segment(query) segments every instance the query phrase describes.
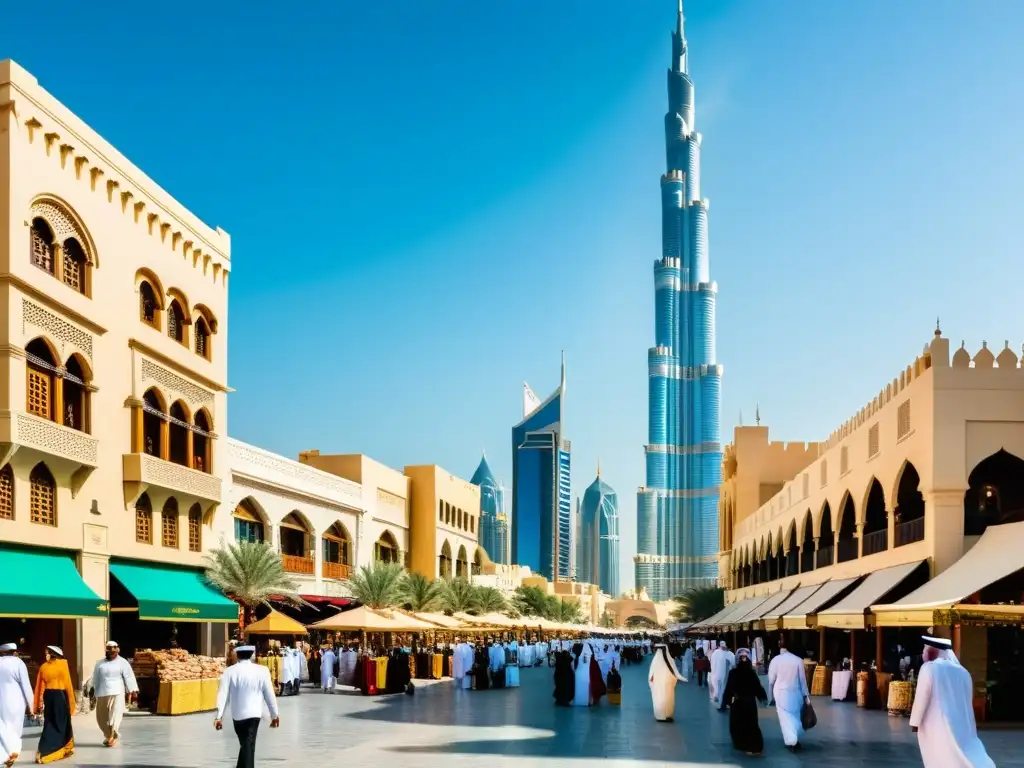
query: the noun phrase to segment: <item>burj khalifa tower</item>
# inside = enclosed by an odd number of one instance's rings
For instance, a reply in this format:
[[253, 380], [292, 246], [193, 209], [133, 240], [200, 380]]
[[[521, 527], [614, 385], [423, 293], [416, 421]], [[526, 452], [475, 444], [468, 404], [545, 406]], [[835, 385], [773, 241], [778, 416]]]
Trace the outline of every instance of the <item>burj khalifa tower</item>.
[[715, 351], [715, 310], [717, 286], [710, 278], [708, 247], [708, 201], [700, 197], [701, 134], [696, 131], [694, 85], [689, 73], [682, 0], [679, 0], [677, 27], [672, 36], [672, 60], [668, 75], [668, 111], [665, 118], [666, 171], [661, 178], [662, 254], [654, 263], [655, 301], [655, 346], [648, 351], [649, 398], [648, 443], [645, 447], [646, 484], [637, 491], [638, 553], [634, 559], [636, 587], [645, 587], [653, 600], [671, 599], [693, 586], [714, 584], [717, 580], [718, 504], [722, 458], [719, 421], [722, 366], [717, 363]]

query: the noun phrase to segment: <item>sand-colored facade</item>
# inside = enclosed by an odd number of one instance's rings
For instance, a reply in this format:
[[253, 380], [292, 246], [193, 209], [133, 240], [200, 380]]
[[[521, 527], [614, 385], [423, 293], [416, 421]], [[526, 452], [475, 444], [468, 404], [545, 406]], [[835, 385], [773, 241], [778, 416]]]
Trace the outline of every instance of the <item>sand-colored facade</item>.
[[[858, 412], [820, 444], [785, 444], [769, 442], [767, 426], [737, 427], [723, 458], [720, 571], [728, 602], [795, 586], [863, 575], [898, 564], [928, 561], [932, 578], [955, 563], [978, 539], [977, 507], [996, 494], [1009, 492], [1010, 477], [1000, 475], [999, 467], [1024, 458], [1024, 371], [1008, 342], [997, 356], [984, 344], [972, 353], [962, 346], [951, 355], [949, 341], [937, 331], [922, 353]], [[1006, 495], [1002, 503], [1017, 503]]]
[[409, 569], [430, 578], [470, 578], [471, 574], [479, 572], [484, 556], [479, 546], [480, 488], [437, 465], [406, 466], [403, 473], [410, 479], [412, 502], [410, 515], [411, 543]]
[[[225, 231], [205, 225], [43, 88], [32, 75], [11, 60], [0, 63], [0, 274], [0, 447], [2, 451], [0, 538], [6, 543], [74, 552], [84, 581], [99, 597], [108, 598], [108, 563], [111, 557], [199, 566], [226, 482], [227, 372], [228, 306], [231, 242]], [[99, 657], [108, 631], [106, 618], [81, 620], [81, 658], [75, 659], [77, 672]]]

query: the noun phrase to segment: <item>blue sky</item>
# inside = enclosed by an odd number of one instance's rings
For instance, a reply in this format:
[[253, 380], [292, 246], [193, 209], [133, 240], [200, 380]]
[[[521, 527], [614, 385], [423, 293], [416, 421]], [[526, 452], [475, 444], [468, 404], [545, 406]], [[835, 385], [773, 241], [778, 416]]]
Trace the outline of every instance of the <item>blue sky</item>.
[[[636, 487], [642, 483], [646, 422], [646, 350], [653, 342], [653, 261], [660, 253], [659, 177], [664, 168], [662, 125], [675, 0], [526, 0], [509, 4], [461, 0], [292, 3], [81, 4], [64, 0], [48, 5], [43, 28], [31, 3], [6, 8], [0, 58], [12, 57], [186, 206], [233, 235], [233, 267], [230, 316], [230, 434], [289, 456], [305, 449], [367, 453], [391, 465], [436, 462], [468, 479], [485, 447], [496, 472], [511, 482], [510, 426], [519, 420], [523, 379], [544, 398], [558, 383], [560, 351], [568, 360], [568, 430], [573, 443], [575, 493], [592, 481], [598, 458], [621, 503], [623, 587], [632, 585]], [[704, 136], [702, 190], [710, 200], [711, 275], [719, 282], [718, 355], [724, 366], [722, 439], [728, 440], [741, 408], [749, 424], [757, 402], [775, 440], [821, 440], [911, 361], [931, 335], [936, 315], [954, 343], [1019, 346], [1024, 237], [1019, 209], [1024, 168], [1024, 108], [1019, 99], [1024, 4], [1016, 2], [687, 0], [687, 27], [699, 127]]]

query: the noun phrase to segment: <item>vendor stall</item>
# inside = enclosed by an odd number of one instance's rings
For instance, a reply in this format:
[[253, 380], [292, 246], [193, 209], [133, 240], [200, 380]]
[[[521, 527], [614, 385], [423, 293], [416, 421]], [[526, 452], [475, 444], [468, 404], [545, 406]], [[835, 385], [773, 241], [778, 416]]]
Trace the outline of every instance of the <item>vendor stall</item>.
[[193, 655], [182, 649], [159, 650], [141, 649], [136, 652], [131, 663], [139, 685], [139, 707], [160, 715], [177, 715], [216, 710], [217, 686], [225, 665], [224, 659]]

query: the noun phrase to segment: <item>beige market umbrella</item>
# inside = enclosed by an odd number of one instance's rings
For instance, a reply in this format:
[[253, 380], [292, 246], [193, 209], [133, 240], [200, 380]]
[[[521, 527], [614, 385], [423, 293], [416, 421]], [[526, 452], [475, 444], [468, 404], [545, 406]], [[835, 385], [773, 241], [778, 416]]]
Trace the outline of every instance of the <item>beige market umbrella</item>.
[[336, 631], [399, 632], [416, 632], [435, 628], [427, 623], [411, 617], [400, 614], [387, 615], [364, 606], [342, 612], [313, 624], [309, 627], [325, 630]]

